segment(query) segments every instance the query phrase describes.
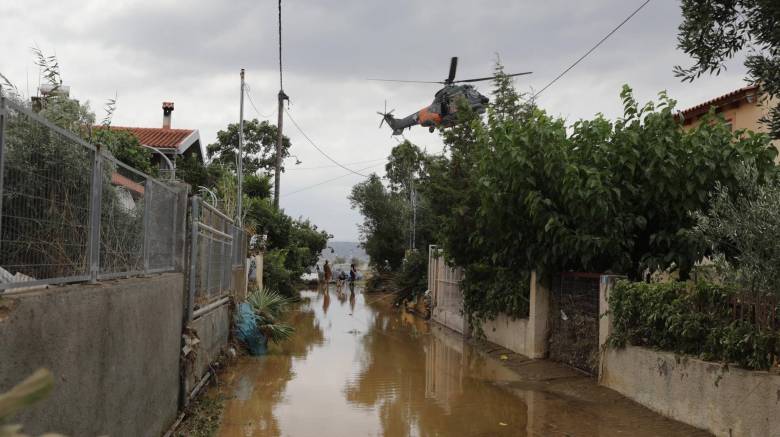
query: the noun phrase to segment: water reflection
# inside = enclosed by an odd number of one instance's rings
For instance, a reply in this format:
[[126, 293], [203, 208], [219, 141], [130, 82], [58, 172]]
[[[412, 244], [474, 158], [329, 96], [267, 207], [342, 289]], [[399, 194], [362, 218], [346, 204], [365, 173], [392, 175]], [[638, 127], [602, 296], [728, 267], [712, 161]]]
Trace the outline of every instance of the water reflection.
[[526, 367], [530, 376], [535, 373], [551, 377], [532, 380], [509, 370], [497, 360], [473, 348], [459, 336], [445, 329], [393, 309], [382, 295], [365, 295], [359, 289], [337, 294], [331, 303], [329, 292], [304, 292], [306, 301], [291, 319], [298, 332], [292, 341], [279, 348], [272, 348], [268, 356], [257, 359], [245, 359], [227, 375], [227, 404], [220, 435], [227, 436], [527, 436], [692, 435], [692, 430], [663, 419], [605, 390], [596, 388], [591, 381], [559, 366], [546, 368], [548, 364], [536, 362]]

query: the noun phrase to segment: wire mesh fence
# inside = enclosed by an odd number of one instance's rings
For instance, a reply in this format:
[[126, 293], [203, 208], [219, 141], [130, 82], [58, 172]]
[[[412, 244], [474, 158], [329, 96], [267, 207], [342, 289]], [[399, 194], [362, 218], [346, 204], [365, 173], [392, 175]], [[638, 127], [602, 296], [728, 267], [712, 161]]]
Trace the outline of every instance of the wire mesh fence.
[[550, 359], [568, 364], [594, 375], [597, 373], [598, 358], [599, 312], [599, 290], [601, 273], [564, 272], [554, 277], [552, 286], [550, 304], [550, 316], [549, 353]]
[[89, 274], [88, 254], [90, 215], [90, 192], [95, 149], [88, 145], [82, 145], [79, 140], [67, 132], [48, 125], [27, 110], [0, 99], [0, 173], [2, 177], [0, 184], [0, 261], [1, 287], [25, 281], [31, 285], [60, 278], [87, 278]]
[[0, 97], [0, 291], [50, 284], [64, 283], [176, 270], [179, 265], [176, 257], [181, 255], [184, 238], [183, 219], [186, 210], [178, 199], [180, 191], [118, 161], [114, 157], [13, 101]]

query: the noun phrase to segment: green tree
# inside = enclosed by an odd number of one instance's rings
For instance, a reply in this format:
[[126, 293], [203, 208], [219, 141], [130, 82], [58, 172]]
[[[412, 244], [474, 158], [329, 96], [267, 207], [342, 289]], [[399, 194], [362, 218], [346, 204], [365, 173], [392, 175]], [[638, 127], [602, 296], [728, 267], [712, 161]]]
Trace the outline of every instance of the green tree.
[[718, 182], [733, 188], [740, 164], [754, 164], [761, 179], [774, 172], [775, 151], [765, 135], [732, 131], [715, 116], [692, 131], [683, 131], [675, 115], [674, 102], [662, 92], [658, 103], [638, 104], [627, 86], [621, 94], [625, 116], [613, 123], [600, 116], [567, 127], [564, 121], [528, 104], [516, 104], [514, 88], [500, 74], [486, 123], [462, 110], [460, 123], [442, 132], [449, 154], [429, 161], [426, 187], [439, 228], [439, 240], [453, 263], [465, 268], [464, 308], [473, 321], [493, 317], [499, 312], [522, 316], [527, 308], [527, 274], [533, 269], [546, 276], [561, 271], [614, 271], [638, 278], [647, 270], [677, 269], [684, 278], [693, 264], [709, 251], [688, 233], [696, 223], [691, 212], [708, 209], [709, 195]]
[[[681, 5], [684, 22], [679, 26], [678, 47], [693, 58], [694, 64], [689, 67], [675, 66], [675, 73], [684, 80], [691, 81], [705, 74], [718, 74], [725, 69], [725, 62], [744, 50], [748, 50], [745, 62], [749, 81], [754, 84], [760, 84], [766, 98], [780, 98], [780, 32], [777, 27], [780, 22], [780, 4], [775, 0], [682, 0]], [[780, 106], [775, 104], [767, 120], [770, 125], [774, 138], [780, 138]]]
[[705, 242], [714, 253], [719, 254], [715, 258], [720, 278], [736, 289], [744, 291], [755, 296], [770, 295], [780, 295], [780, 252], [774, 239], [766, 237], [780, 231], [780, 180], [774, 178], [766, 184], [752, 167], [745, 167], [738, 177], [738, 195], [734, 195], [729, 188], [718, 184], [716, 192], [712, 196], [709, 212], [697, 214], [697, 224], [692, 236]]
[[390, 189], [408, 196], [420, 174], [424, 167], [426, 156], [421, 149], [406, 139], [392, 149], [385, 168], [386, 172], [386, 179], [388, 180]]
[[156, 166], [152, 165], [152, 156], [154, 152], [147, 148], [142, 147], [136, 136], [126, 131], [120, 131], [98, 128], [93, 131], [91, 142], [95, 143], [107, 148], [116, 159], [140, 171], [154, 176], [158, 174], [159, 170]]
[[[254, 119], [244, 121], [244, 150], [243, 167], [245, 175], [253, 174], [261, 169], [270, 170], [274, 168], [276, 160], [276, 146], [278, 134], [277, 127], [266, 121], [260, 121]], [[220, 130], [217, 134], [217, 141], [207, 146], [207, 154], [212, 163], [219, 163], [234, 171], [236, 167], [236, 156], [238, 152], [239, 130], [237, 123], [230, 123], [225, 130]], [[289, 156], [290, 140], [284, 135], [283, 140], [282, 157], [283, 159]]]
[[363, 246], [370, 258], [372, 267], [381, 272], [396, 270], [400, 267], [407, 247], [408, 215], [408, 201], [404, 196], [386, 189], [377, 175], [372, 174], [368, 179], [354, 186], [349, 197], [352, 207], [358, 209], [364, 218], [363, 224], [359, 226]]
[[304, 273], [309, 272], [319, 258], [320, 253], [325, 249], [328, 240], [332, 236], [307, 220], [294, 219], [285, 214], [283, 210], [277, 210], [273, 206], [270, 198], [252, 197], [246, 196], [245, 201], [245, 225], [255, 233], [267, 235], [265, 262], [263, 275], [265, 284], [269, 287], [289, 296], [293, 294], [295, 283]]
[[208, 165], [204, 164], [200, 158], [194, 154], [189, 154], [177, 158], [176, 163], [176, 172], [177, 178], [192, 186], [193, 190], [198, 191], [198, 187], [203, 187], [212, 188], [216, 186], [217, 182], [223, 174], [229, 172], [229, 169], [222, 165], [215, 163]]

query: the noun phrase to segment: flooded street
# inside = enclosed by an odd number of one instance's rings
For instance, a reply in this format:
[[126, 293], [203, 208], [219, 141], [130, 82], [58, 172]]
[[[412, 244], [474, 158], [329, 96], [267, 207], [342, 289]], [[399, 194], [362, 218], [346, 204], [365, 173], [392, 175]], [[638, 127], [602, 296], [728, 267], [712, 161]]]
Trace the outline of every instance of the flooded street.
[[593, 380], [562, 366], [543, 361], [528, 360], [495, 347], [475, 346], [448, 330], [393, 309], [388, 303], [392, 296], [381, 294], [363, 294], [359, 288], [352, 295], [348, 289], [342, 296], [331, 290], [327, 296], [310, 290], [302, 293], [304, 302], [291, 318], [296, 330], [295, 337], [280, 347], [271, 347], [268, 356], [243, 358], [222, 377], [222, 390], [227, 399], [219, 436], [223, 437], [268, 436], [649, 436], [687, 436], [708, 434], [666, 419], [595, 384]]

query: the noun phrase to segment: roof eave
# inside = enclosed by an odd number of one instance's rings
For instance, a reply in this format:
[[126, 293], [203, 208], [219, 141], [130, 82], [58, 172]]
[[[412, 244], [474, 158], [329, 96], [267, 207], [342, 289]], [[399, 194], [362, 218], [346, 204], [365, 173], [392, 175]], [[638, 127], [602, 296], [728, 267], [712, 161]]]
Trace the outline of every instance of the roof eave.
[[194, 144], [197, 142], [199, 145], [200, 154], [202, 163], [206, 164], [205, 163], [205, 152], [202, 141], [200, 141], [199, 130], [195, 129], [192, 133], [182, 140], [177, 148], [177, 154], [182, 154]]

